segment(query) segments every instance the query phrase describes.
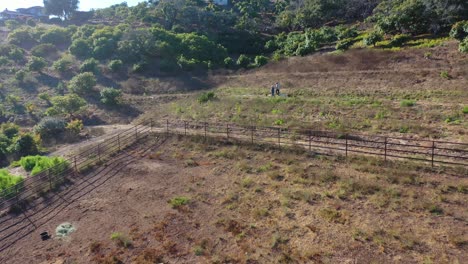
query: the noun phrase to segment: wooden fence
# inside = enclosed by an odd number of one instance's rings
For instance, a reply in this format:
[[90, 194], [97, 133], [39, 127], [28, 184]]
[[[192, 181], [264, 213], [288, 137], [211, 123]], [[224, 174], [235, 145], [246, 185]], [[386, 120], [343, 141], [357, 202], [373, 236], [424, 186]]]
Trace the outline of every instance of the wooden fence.
[[48, 192], [60, 187], [64, 182], [90, 169], [94, 166], [102, 164], [123, 150], [134, 144], [151, 132], [185, 135], [193, 135], [205, 137], [232, 139], [245, 141], [255, 144], [260, 143], [273, 144], [280, 148], [286, 146], [302, 148], [312, 152], [316, 152], [334, 155], [341, 154], [348, 156], [351, 152], [365, 155], [380, 156], [385, 159], [410, 159], [424, 162], [433, 167], [439, 165], [454, 165], [466, 169], [468, 177], [468, 144], [442, 141], [417, 140], [404, 138], [375, 136], [371, 135], [343, 134], [333, 132], [273, 127], [241, 126], [242, 125], [175, 120], [155, 120], [151, 119], [143, 121], [124, 131], [69, 158], [52, 168], [47, 169], [32, 177], [26, 178], [23, 182], [4, 190], [0, 194], [0, 212], [8, 210], [13, 206], [20, 206], [24, 203], [35, 199]]
[[60, 187], [64, 183], [68, 180], [76, 176], [89, 170], [94, 166], [102, 164], [120, 152], [132, 145], [140, 139], [147, 136], [151, 129], [151, 121], [146, 122], [144, 121], [110, 138], [103, 142], [92, 146], [76, 154], [51, 168], [42, 171], [34, 176], [25, 178], [24, 181], [0, 192], [0, 212], [8, 210], [13, 206], [20, 206], [27, 202], [35, 199], [48, 192]]
[[233, 124], [227, 124], [189, 121], [172, 121], [166, 120], [165, 123], [158, 123], [154, 125], [159, 128], [163, 127], [167, 133], [174, 133], [186, 135], [200, 135], [206, 137], [222, 137], [228, 139], [237, 139], [254, 143], [263, 143], [274, 144], [279, 147], [286, 146], [301, 147], [307, 150], [329, 154], [342, 154], [346, 156], [350, 153], [355, 153], [383, 157], [385, 160], [390, 158], [397, 159], [405, 159], [421, 161], [426, 163], [433, 167], [437, 165], [452, 165], [464, 167], [468, 169], [468, 143], [461, 143], [444, 141], [420, 140], [396, 137], [387, 137], [371, 135], [355, 134], [342, 134], [334, 132], [303, 129], [293, 129], [277, 127], [268, 127], [244, 126]]

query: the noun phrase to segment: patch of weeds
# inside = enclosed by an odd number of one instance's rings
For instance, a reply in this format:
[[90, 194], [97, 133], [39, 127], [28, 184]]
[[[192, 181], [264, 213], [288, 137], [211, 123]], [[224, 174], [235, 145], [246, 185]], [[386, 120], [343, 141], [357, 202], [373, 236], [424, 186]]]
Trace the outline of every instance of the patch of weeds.
[[451, 77], [447, 71], [441, 71], [440, 73], [440, 77], [444, 79], [451, 79]]
[[119, 232], [113, 232], [111, 236], [111, 240], [116, 241], [114, 242], [118, 245], [116, 246], [127, 248], [131, 247], [133, 244], [132, 240], [125, 235]]
[[443, 214], [443, 210], [440, 206], [433, 204], [429, 205], [428, 205], [427, 209], [431, 214], [436, 215], [441, 215]]
[[457, 114], [450, 116], [445, 119], [445, 123], [450, 124], [458, 125], [462, 123], [461, 117]]
[[340, 183], [340, 187], [338, 192], [338, 196], [340, 199], [344, 199], [350, 196], [357, 198], [364, 196], [373, 194], [379, 191], [380, 187], [372, 183], [366, 181], [348, 180]]
[[268, 176], [271, 180], [280, 181], [284, 179], [284, 176], [278, 171], [272, 171], [268, 173]]
[[352, 236], [353, 240], [360, 241], [364, 242], [369, 240], [369, 235], [362, 230], [360, 229], [354, 229], [352, 233]]
[[246, 177], [242, 179], [241, 186], [244, 188], [249, 188], [253, 186], [254, 182], [252, 178], [250, 177]]
[[286, 122], [282, 119], [276, 119], [273, 124], [277, 126], [280, 126], [284, 124]]
[[195, 246], [197, 247], [194, 247], [193, 251], [196, 256], [200, 256], [204, 255], [204, 251], [205, 251], [203, 247], [199, 246]]
[[410, 127], [406, 125], [403, 126], [398, 129], [399, 133], [408, 133], [410, 131]]
[[258, 173], [262, 173], [267, 171], [271, 169], [272, 168], [272, 164], [270, 162], [264, 165], [259, 167], [257, 170]]
[[216, 96], [214, 92], [210, 91], [211, 92], [205, 92], [200, 95], [197, 99], [197, 101], [201, 104], [206, 103], [215, 99], [216, 99]]
[[252, 166], [250, 166], [247, 162], [243, 161], [242, 161], [237, 164], [238, 169], [242, 172], [249, 173], [253, 173], [253, 171], [254, 171]]
[[381, 110], [382, 111], [377, 112], [374, 117], [374, 119], [379, 119], [377, 120], [384, 119], [386, 118], [388, 114], [387, 111]]
[[237, 156], [236, 155], [233, 151], [225, 149], [224, 150], [216, 151], [218, 152], [213, 152], [211, 155], [218, 158], [233, 159]]
[[343, 224], [347, 221], [346, 220], [341, 212], [332, 208], [324, 208], [319, 211], [320, 216], [321, 216], [325, 219], [330, 222]]
[[171, 208], [177, 209], [184, 205], [186, 205], [190, 203], [190, 199], [186, 197], [182, 196], [178, 197], [173, 198], [167, 202], [173, 207]]
[[258, 218], [261, 218], [269, 216], [269, 209], [267, 208], [259, 208], [254, 211], [254, 215]]
[[273, 234], [271, 240], [271, 248], [276, 249], [282, 244], [286, 244], [289, 240], [289, 239], [282, 236], [277, 232]]
[[188, 167], [196, 167], [200, 165], [197, 163], [197, 162], [192, 159], [189, 159], [185, 161], [185, 166]]
[[282, 114], [283, 112], [281, 110], [277, 109], [274, 109], [270, 112], [273, 114]]
[[335, 171], [329, 170], [324, 170], [319, 173], [318, 178], [321, 183], [331, 183], [335, 182], [340, 178], [333, 172]]
[[321, 199], [321, 195], [320, 195], [309, 190], [297, 190], [286, 188], [288, 189], [282, 189], [281, 192], [285, 198], [296, 200], [298, 200], [306, 202], [310, 204]]
[[415, 100], [405, 99], [401, 101], [400, 104], [401, 107], [411, 107], [415, 106], [416, 102]]

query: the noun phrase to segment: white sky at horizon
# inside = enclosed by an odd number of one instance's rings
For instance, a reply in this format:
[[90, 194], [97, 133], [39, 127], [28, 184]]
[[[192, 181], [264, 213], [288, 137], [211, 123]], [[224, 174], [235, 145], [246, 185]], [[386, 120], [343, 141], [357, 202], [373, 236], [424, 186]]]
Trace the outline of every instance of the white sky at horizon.
[[[79, 9], [81, 11], [88, 11], [91, 9], [96, 9], [108, 7], [115, 4], [119, 4], [123, 2], [127, 2], [128, 6], [132, 6], [136, 5], [140, 2], [144, 2], [144, 0], [80, 0]], [[0, 0], [0, 12], [6, 9], [13, 11], [19, 8], [26, 8], [34, 6], [43, 6], [43, 0]]]

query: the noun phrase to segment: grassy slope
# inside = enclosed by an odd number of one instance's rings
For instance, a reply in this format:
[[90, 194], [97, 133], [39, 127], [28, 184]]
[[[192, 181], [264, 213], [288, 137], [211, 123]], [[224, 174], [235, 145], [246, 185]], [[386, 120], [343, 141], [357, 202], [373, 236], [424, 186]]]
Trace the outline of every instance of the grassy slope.
[[[213, 75], [211, 79], [218, 99], [201, 106], [194, 96], [157, 107], [148, 116], [156, 115], [165, 117], [220, 121], [238, 122], [247, 124], [297, 126], [318, 129], [398, 135], [404, 134], [425, 138], [442, 138], [467, 142], [466, 129], [468, 125], [463, 109], [468, 101], [468, 56], [457, 51], [457, 43], [449, 42], [440, 47], [413, 49], [404, 49], [400, 51], [364, 50], [353, 50], [340, 54], [327, 55], [321, 54], [300, 58], [296, 57], [270, 64], [260, 69], [229, 75]], [[269, 89], [275, 81], [280, 81], [283, 87], [282, 92], [290, 97], [281, 99], [268, 97]], [[447, 79], [440, 76], [445, 70], [451, 76]], [[414, 106], [404, 106], [404, 101], [414, 103]], [[424, 58], [430, 52], [430, 59]]]

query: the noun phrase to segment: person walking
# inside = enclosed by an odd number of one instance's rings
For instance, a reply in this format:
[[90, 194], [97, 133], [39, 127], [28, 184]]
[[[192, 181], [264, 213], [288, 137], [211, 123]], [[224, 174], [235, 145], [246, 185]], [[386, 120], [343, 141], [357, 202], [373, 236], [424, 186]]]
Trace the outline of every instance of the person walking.
[[276, 92], [277, 95], [280, 96], [280, 86], [279, 82], [276, 82], [275, 86]]
[[274, 84], [271, 88], [271, 96], [274, 97], [275, 95], [275, 88]]

